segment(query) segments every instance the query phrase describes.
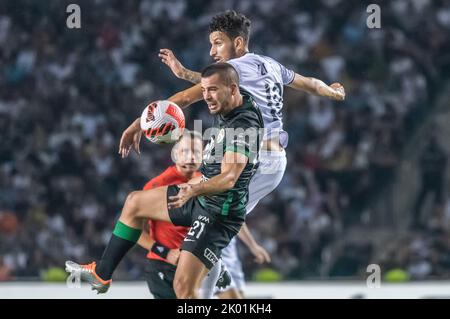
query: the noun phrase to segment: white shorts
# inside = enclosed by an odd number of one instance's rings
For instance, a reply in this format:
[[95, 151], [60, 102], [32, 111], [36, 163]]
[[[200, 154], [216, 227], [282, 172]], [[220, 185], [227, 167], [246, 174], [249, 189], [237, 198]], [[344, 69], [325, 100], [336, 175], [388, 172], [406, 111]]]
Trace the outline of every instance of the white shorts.
[[[273, 152], [261, 151], [260, 156], [260, 164], [255, 174], [252, 178], [249, 185], [249, 200], [246, 207], [246, 213], [249, 214], [256, 206], [261, 199], [273, 191], [278, 186], [281, 181], [285, 171], [287, 163], [286, 152], [284, 150], [281, 152]], [[218, 290], [219, 292], [234, 288], [242, 291], [245, 287], [244, 273], [243, 272], [241, 263], [238, 255], [236, 237], [234, 237], [229, 244], [229, 245], [222, 250], [222, 260], [231, 275], [232, 280], [231, 285], [223, 290]]]

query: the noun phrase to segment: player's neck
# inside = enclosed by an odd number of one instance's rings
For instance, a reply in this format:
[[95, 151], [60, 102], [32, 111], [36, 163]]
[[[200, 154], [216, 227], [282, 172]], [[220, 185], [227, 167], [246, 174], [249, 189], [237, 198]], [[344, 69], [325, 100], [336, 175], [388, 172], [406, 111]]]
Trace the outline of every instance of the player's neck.
[[246, 47], [243, 51], [237, 52], [237, 58], [239, 58], [247, 54], [248, 53], [249, 53], [248, 47], [247, 49]]

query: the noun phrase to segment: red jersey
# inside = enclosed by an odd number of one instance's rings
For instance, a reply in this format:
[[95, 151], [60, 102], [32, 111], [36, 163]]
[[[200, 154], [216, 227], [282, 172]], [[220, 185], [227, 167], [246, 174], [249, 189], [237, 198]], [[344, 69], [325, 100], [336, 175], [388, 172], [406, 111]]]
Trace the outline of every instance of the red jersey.
[[[149, 221], [149, 234], [151, 238], [170, 249], [179, 249], [190, 227], [176, 226], [169, 222], [159, 221]], [[172, 185], [176, 185], [188, 182], [188, 179], [177, 170], [175, 165], [168, 168], [161, 174], [147, 182], [143, 189], [146, 190], [158, 187]], [[148, 251], [147, 258], [160, 260], [168, 262], [167, 260], [150, 251]], [[201, 175], [200, 173], [196, 172], [193, 177]]]

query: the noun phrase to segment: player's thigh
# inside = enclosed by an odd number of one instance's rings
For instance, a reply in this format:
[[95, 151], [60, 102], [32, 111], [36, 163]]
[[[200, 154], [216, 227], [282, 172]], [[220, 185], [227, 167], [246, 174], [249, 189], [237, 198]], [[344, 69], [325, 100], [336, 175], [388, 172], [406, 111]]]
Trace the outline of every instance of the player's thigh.
[[133, 192], [132, 196], [133, 205], [136, 205], [136, 217], [145, 218], [149, 218], [153, 220], [170, 221], [167, 206], [167, 186], [164, 186], [153, 189]]
[[277, 156], [269, 160], [270, 159], [266, 159], [260, 166], [255, 174], [252, 178], [249, 185], [249, 199], [246, 208], [247, 214], [253, 210], [260, 200], [272, 192], [280, 183], [284, 175], [287, 163], [286, 157]]
[[[222, 251], [239, 231], [244, 222], [245, 216], [241, 215], [235, 215], [225, 216], [212, 214], [207, 211], [198, 201], [194, 201], [192, 206], [188, 207], [191, 213], [191, 227], [184, 240], [182, 246], [182, 250], [191, 253], [187, 256], [195, 256], [196, 265], [202, 264], [202, 269], [212, 269], [219, 259]], [[181, 266], [179, 260], [178, 268]]]
[[212, 269], [219, 259], [224, 248], [228, 246], [231, 241], [239, 231], [244, 221], [244, 216], [217, 216], [210, 214], [198, 205], [194, 205], [193, 217], [191, 227], [184, 240], [182, 246], [182, 250], [189, 251], [200, 260], [201, 260], [207, 269]]

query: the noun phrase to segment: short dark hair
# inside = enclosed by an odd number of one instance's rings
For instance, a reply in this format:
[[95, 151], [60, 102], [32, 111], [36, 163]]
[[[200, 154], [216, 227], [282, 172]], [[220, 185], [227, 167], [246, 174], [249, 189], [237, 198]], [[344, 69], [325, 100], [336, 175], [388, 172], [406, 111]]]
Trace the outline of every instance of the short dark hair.
[[223, 62], [219, 62], [219, 63], [212, 64], [204, 68], [201, 73], [201, 77], [204, 78], [209, 77], [215, 74], [219, 74], [220, 79], [225, 82], [225, 84], [229, 86], [230, 85], [235, 82], [239, 87], [239, 78], [238, 74], [232, 65]]
[[224, 32], [232, 40], [241, 35], [248, 44], [250, 34], [251, 22], [246, 16], [233, 10], [229, 10], [213, 17], [210, 23], [209, 28], [210, 33], [217, 31]]

